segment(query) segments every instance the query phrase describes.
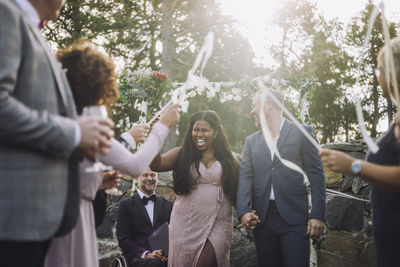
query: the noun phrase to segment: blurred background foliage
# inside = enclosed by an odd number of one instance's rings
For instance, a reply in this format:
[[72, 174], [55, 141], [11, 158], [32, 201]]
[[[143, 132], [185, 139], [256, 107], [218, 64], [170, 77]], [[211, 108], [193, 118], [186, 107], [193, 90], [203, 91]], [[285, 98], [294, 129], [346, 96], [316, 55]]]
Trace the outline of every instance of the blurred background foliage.
[[[115, 61], [121, 74], [127, 73], [143, 68], [148, 68], [168, 74], [171, 83], [184, 82], [207, 33], [213, 30], [215, 38], [213, 54], [204, 71], [204, 76], [211, 82], [235, 82], [234, 86], [222, 90], [225, 94], [209, 98], [206, 94], [197, 94], [191, 98], [188, 112], [184, 114], [178, 127], [178, 133], [185, 132], [190, 116], [195, 112], [206, 109], [213, 109], [220, 115], [234, 151], [241, 152], [245, 137], [256, 130], [252, 119], [249, 115], [251, 99], [255, 89], [250, 81], [255, 77], [269, 75], [271, 80], [285, 81], [286, 104], [296, 117], [301, 118], [301, 99], [306, 99], [309, 105], [306, 122], [314, 126], [318, 140], [322, 143], [349, 140], [360, 137], [354, 107], [356, 97], [362, 97], [367, 127], [373, 138], [380, 134], [379, 124], [384, 118], [389, 124], [395, 113], [392, 103], [383, 98], [374, 73], [377, 66], [376, 59], [377, 52], [384, 42], [382, 26], [380, 19], [375, 22], [370, 43], [360, 71], [357, 71], [357, 64], [360, 60], [360, 53], [373, 5], [371, 0], [366, 4], [363, 12], [355, 16], [347, 27], [337, 19], [327, 19], [319, 13], [314, 3], [308, 0], [292, 0], [284, 2], [281, 9], [276, 15], [272, 23], [282, 31], [282, 40], [265, 53], [271, 53], [276, 63], [273, 68], [255, 64], [254, 53], [250, 44], [235, 28], [236, 21], [231, 17], [222, 15], [218, 3], [214, 0], [139, 0], [135, 1], [123, 0], [69, 0], [65, 5], [57, 22], [49, 24], [44, 30], [44, 35], [51, 41], [53, 48], [67, 46], [81, 38], [88, 39], [102, 47]], [[130, 124], [138, 119], [140, 112], [134, 108], [135, 95], [126, 93], [133, 88], [121, 76], [120, 88], [123, 98], [114, 108], [113, 117], [118, 125], [117, 134], [129, 128]], [[395, 21], [389, 21], [390, 34], [392, 38], [399, 34], [399, 24]], [[242, 95], [238, 101], [227, 96], [236, 88], [243, 88]], [[182, 134], [177, 135], [177, 144], [181, 142]], [[119, 126], [121, 120], [126, 122]]]

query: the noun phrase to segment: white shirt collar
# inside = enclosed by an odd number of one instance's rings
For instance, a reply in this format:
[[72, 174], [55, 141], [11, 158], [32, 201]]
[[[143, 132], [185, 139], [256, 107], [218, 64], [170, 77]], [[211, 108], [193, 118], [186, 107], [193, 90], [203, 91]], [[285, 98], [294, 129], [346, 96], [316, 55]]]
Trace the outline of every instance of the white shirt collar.
[[39, 27], [40, 22], [40, 18], [39, 15], [36, 10], [28, 0], [15, 0], [17, 4], [22, 10], [29, 19], [29, 20], [35, 27]]
[[139, 189], [137, 191], [141, 199], [144, 197], [142, 196], [145, 196], [149, 198], [150, 196], [144, 193]]

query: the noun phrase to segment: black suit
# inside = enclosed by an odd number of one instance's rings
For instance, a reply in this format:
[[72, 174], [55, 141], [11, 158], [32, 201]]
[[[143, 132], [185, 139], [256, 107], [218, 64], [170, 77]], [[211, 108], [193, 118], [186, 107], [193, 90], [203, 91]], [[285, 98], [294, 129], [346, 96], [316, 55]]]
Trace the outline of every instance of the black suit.
[[158, 228], [165, 222], [169, 222], [173, 204], [169, 201], [161, 197], [157, 197], [154, 206], [153, 225], [151, 222], [145, 207], [138, 193], [135, 193], [131, 198], [121, 201], [118, 209], [117, 224], [116, 228], [118, 241], [124, 255], [127, 261], [130, 266], [149, 266], [147, 259], [140, 259], [141, 255], [147, 250], [152, 252], [147, 238]]

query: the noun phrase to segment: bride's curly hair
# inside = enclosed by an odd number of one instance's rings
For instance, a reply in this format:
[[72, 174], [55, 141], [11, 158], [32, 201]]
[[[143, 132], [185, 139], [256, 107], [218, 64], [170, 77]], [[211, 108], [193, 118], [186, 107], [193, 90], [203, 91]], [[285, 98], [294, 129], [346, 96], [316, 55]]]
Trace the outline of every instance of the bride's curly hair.
[[118, 77], [115, 71], [115, 65], [112, 59], [108, 56], [100, 51], [98, 47], [86, 40], [79, 40], [71, 46], [61, 49], [57, 53], [57, 57], [61, 64], [63, 69], [66, 73], [67, 78], [71, 88], [77, 109], [77, 113], [81, 114], [84, 106], [99, 105], [99, 104], [109, 106], [117, 101], [119, 97], [117, 82]]
[[212, 143], [215, 158], [219, 161], [222, 167], [222, 184], [224, 192], [234, 206], [236, 202], [236, 195], [238, 179], [239, 164], [233, 154], [226, 134], [222, 126], [220, 117], [212, 110], [197, 112], [191, 117], [190, 124], [184, 138], [184, 143], [174, 167], [173, 174], [173, 183], [174, 191], [178, 194], [188, 194], [196, 185], [196, 177], [192, 177], [190, 170], [193, 164], [199, 175], [199, 164], [202, 157], [202, 152], [197, 149], [192, 139], [192, 130], [196, 121], [202, 120], [208, 122], [215, 132], [216, 136]]

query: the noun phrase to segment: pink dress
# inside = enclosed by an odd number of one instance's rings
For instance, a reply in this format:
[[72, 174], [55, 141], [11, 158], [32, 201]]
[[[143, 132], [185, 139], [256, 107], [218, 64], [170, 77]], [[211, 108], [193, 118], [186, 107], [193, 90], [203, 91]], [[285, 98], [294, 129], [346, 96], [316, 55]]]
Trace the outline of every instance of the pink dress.
[[[80, 183], [81, 197], [79, 214], [76, 225], [72, 231], [66, 235], [54, 238], [51, 243], [50, 247], [45, 260], [45, 267], [98, 267], [98, 250], [92, 202], [102, 181], [102, 177], [101, 173], [93, 172], [86, 172], [85, 169], [93, 164], [89, 160], [85, 159], [80, 163]], [[164, 140], [168, 134], [168, 127], [159, 122], [155, 124], [147, 140], [135, 154], [130, 153], [119, 143], [113, 138], [111, 147], [107, 155], [100, 156], [100, 161], [107, 165], [112, 166], [117, 170], [133, 176], [138, 176], [144, 172], [147, 167], [160, 150]]]
[[[221, 165], [217, 160], [211, 167], [207, 168], [201, 161], [199, 167], [200, 176], [197, 180], [197, 187], [187, 195], [179, 195], [174, 203], [170, 221], [169, 232], [169, 244], [168, 267], [183, 267], [196, 266], [198, 260], [207, 239], [208, 239], [213, 246], [217, 261], [219, 267], [229, 266], [230, 247], [232, 238], [233, 226], [232, 209], [228, 199], [224, 194], [221, 183], [222, 170]], [[192, 173], [193, 177], [198, 177], [197, 171], [192, 167]]]

